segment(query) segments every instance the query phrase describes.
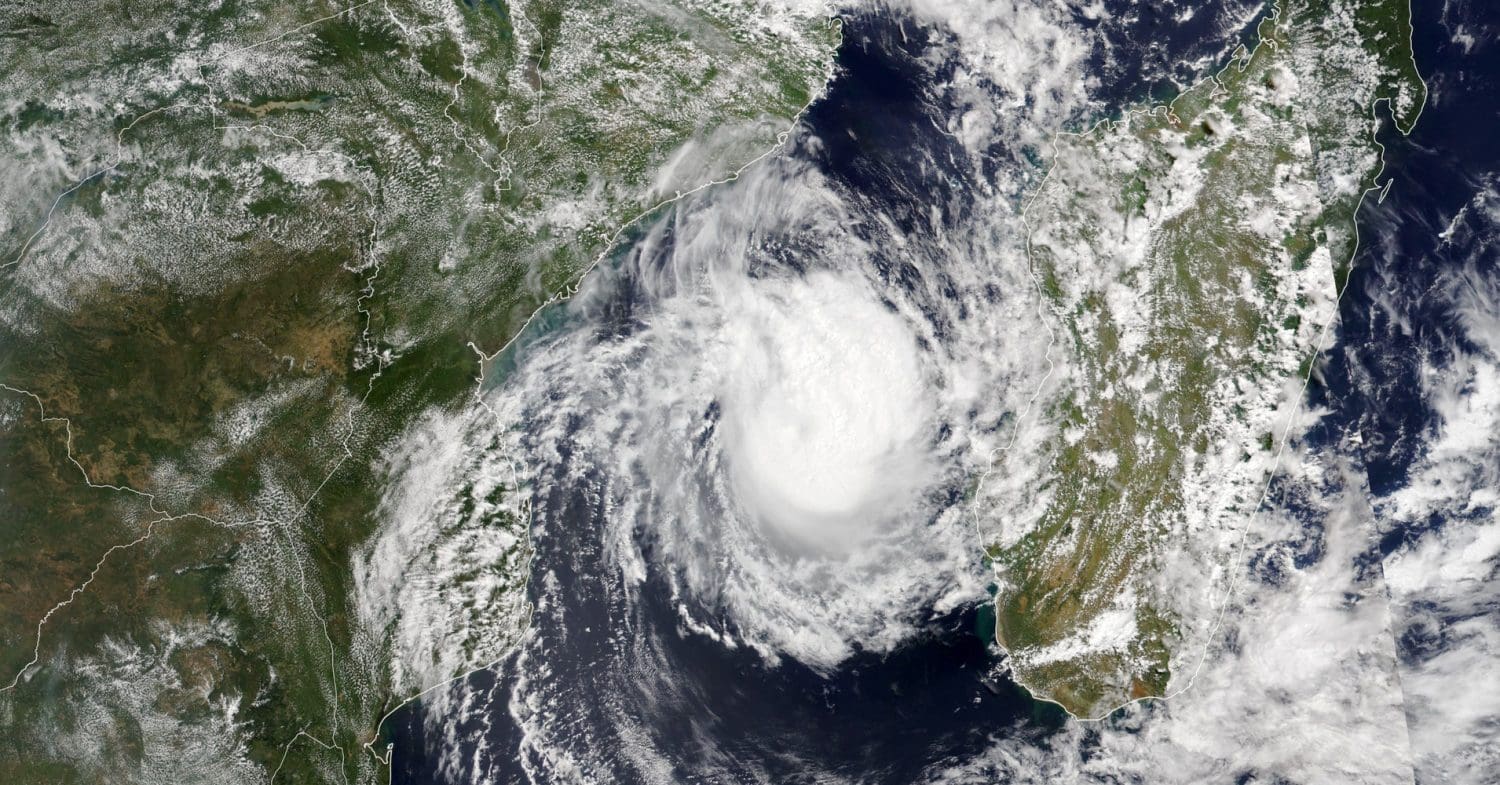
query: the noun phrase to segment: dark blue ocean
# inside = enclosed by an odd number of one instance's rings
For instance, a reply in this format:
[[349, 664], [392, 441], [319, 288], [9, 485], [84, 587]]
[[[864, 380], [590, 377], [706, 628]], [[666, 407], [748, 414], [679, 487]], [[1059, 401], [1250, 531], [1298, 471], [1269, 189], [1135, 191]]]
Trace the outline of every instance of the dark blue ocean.
[[[1068, 720], [1057, 707], [1033, 701], [1005, 677], [987, 607], [972, 607], [935, 620], [924, 637], [889, 655], [858, 654], [833, 675], [821, 675], [790, 661], [771, 668], [753, 651], [729, 649], [702, 636], [678, 634], [679, 619], [661, 576], [649, 578], [638, 603], [620, 603], [620, 577], [603, 553], [599, 500], [584, 488], [544, 485], [552, 489], [534, 503], [553, 521], [536, 540], [532, 570], [569, 588], [545, 600], [566, 603], [567, 624], [532, 631], [546, 674], [573, 703], [567, 735], [582, 744], [647, 744], [666, 753], [676, 782], [703, 781], [707, 768], [738, 781], [810, 782], [825, 774], [871, 783], [911, 783], [935, 763], [981, 754], [998, 735], [1041, 744]], [[1477, 180], [1500, 171], [1500, 83], [1500, 48], [1487, 44], [1468, 51], [1451, 39], [1454, 20], [1500, 14], [1474, 1], [1416, 4], [1416, 59], [1431, 88], [1427, 109], [1409, 139], [1387, 125], [1382, 135], [1393, 185], [1382, 204], [1368, 199], [1359, 217], [1363, 245], [1341, 305], [1342, 326], [1310, 396], [1330, 411], [1312, 440], [1345, 445], [1351, 432], [1361, 433], [1360, 457], [1378, 494], [1400, 486], [1421, 451], [1421, 437], [1432, 416], [1415, 383], [1422, 357], [1445, 350], [1458, 333], [1445, 303], [1426, 296], [1453, 265], [1474, 264], [1475, 249], [1440, 244], [1436, 237], [1474, 192]], [[951, 142], [933, 130], [932, 120], [952, 109], [927, 103], [919, 61], [938, 45], [909, 20], [892, 12], [849, 16], [832, 90], [805, 116], [806, 131], [827, 142], [814, 152], [798, 147], [828, 176], [917, 225], [928, 213], [925, 200], [962, 201], [963, 180], [906, 165]], [[1225, 35], [1226, 20], [1247, 20], [1246, 3], [1200, 8], [1189, 23], [1155, 4], [1112, 3], [1113, 20], [1098, 27], [1096, 112], [1105, 117], [1139, 101], [1171, 94], [1172, 80], [1191, 76], [1173, 64], [1224, 54], [1226, 40], [1250, 37], [1243, 25]], [[524, 782], [522, 730], [509, 713], [515, 670], [504, 664], [470, 676], [466, 692], [484, 699], [448, 721], [464, 735], [487, 740], [482, 754], [444, 749], [420, 702], [405, 707], [382, 728], [394, 746], [393, 782], [402, 785], [471, 781]], [[612, 715], [587, 709], [607, 697], [614, 707], [639, 705], [649, 738], [621, 739]], [[666, 672], [642, 673], [617, 641], [620, 626], [651, 644]], [[622, 757], [602, 778], [632, 783], [638, 776]], [[1404, 321], [1371, 304], [1382, 292], [1402, 309]], [[673, 680], [672, 700], [663, 708], [658, 681]], [[1391, 549], [1411, 532], [1389, 531], [1381, 548]], [[1422, 641], [1405, 641], [1408, 656]]]
[[[1414, 2], [1415, 54], [1430, 91], [1426, 107], [1411, 137], [1403, 137], [1387, 125], [1383, 134], [1391, 189], [1383, 202], [1368, 201], [1358, 220], [1363, 245], [1342, 303], [1339, 343], [1330, 353], [1327, 398], [1334, 408], [1327, 427], [1358, 433], [1372, 494], [1378, 498], [1405, 487], [1425, 450], [1425, 439], [1438, 422], [1432, 403], [1422, 398], [1424, 368], [1441, 370], [1451, 365], [1453, 351], [1475, 351], [1456, 314], [1465, 290], [1500, 286], [1500, 215], [1480, 209], [1464, 209], [1479, 195], [1500, 193], [1500, 6], [1481, 0]], [[1405, 667], [1415, 667], [1446, 649], [1448, 631], [1468, 613], [1500, 614], [1500, 608], [1471, 607], [1462, 611], [1430, 606], [1431, 618], [1419, 621], [1396, 615], [1392, 623], [1398, 655]], [[1410, 523], [1379, 522], [1374, 558], [1383, 557], [1437, 530], [1487, 518], [1494, 510], [1477, 505], [1460, 516], [1440, 512]]]

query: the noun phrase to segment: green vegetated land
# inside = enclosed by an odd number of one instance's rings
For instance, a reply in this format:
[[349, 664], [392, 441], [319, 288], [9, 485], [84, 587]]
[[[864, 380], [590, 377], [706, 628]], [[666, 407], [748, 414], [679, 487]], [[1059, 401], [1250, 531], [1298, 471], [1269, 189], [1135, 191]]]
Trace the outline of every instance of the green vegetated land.
[[276, 783], [384, 780], [377, 758], [362, 748], [396, 695], [377, 631], [361, 631], [351, 606], [352, 556], [375, 532], [383, 449], [426, 411], [463, 406], [475, 384], [477, 347], [497, 350], [541, 303], [572, 286], [624, 225], [674, 192], [725, 176], [767, 149], [826, 80], [839, 29], [829, 19], [686, 0], [648, 5], [581, 0], [324, 3], [222, 2], [19, 3], [0, 11], [0, 173], [0, 522], [0, 687], [0, 744], [0, 782], [261, 781], [274, 771]]
[[1426, 97], [1412, 59], [1407, 0], [1284, 0], [1259, 28], [1259, 46], [1239, 52], [1219, 75], [1187, 90], [1170, 105], [1058, 138], [1048, 179], [1029, 207], [1032, 264], [1060, 328], [1055, 351], [1068, 368], [1066, 384], [1045, 415], [1056, 423], [1044, 514], [1022, 538], [990, 549], [999, 580], [998, 633], [1023, 684], [1080, 716], [1097, 717], [1132, 699], [1170, 693], [1178, 654], [1191, 667], [1211, 634], [1204, 593], [1223, 594], [1223, 582], [1205, 579], [1214, 564], [1234, 568], [1222, 533], [1243, 527], [1256, 509], [1279, 436], [1271, 416], [1290, 380], [1305, 378], [1355, 245], [1354, 211], [1381, 166], [1372, 109], [1384, 99], [1399, 129], [1410, 130]]

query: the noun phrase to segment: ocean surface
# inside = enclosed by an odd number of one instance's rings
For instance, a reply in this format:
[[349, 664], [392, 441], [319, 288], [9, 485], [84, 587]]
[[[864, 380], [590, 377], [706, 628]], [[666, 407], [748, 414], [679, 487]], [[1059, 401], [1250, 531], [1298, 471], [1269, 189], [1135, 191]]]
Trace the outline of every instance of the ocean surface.
[[[991, 643], [994, 620], [982, 602], [932, 615], [922, 634], [891, 653], [858, 652], [829, 674], [787, 658], [773, 665], [755, 651], [682, 631], [681, 597], [648, 558], [642, 587], [628, 593], [604, 542], [608, 508], [592, 484], [546, 483], [534, 503], [545, 524], [536, 534], [531, 593], [539, 608], [523, 666], [515, 657], [471, 676], [451, 692], [462, 699], [411, 703], [385, 723], [394, 752], [393, 783], [494, 782], [603, 781], [680, 781], [808, 782], [832, 778], [885, 783], [920, 782], [937, 762], [981, 755], [1000, 737], [1041, 747], [1070, 722], [1058, 707], [1031, 698], [1007, 678], [1002, 656]], [[1309, 441], [1356, 445], [1376, 496], [1404, 485], [1433, 416], [1416, 377], [1463, 338], [1448, 303], [1430, 295], [1454, 269], [1471, 268], [1497, 277], [1492, 230], [1442, 234], [1480, 186], [1500, 176], [1500, 79], [1500, 52], [1491, 41], [1467, 48], [1451, 31], [1467, 16], [1495, 15], [1477, 3], [1416, 3], [1416, 59], [1432, 90], [1426, 110], [1410, 138], [1384, 126], [1391, 191], [1381, 203], [1369, 198], [1359, 216], [1362, 246], [1340, 307], [1341, 326], [1309, 396], [1327, 412]], [[792, 148], [825, 175], [924, 232], [930, 203], [961, 212], [972, 173], [932, 170], [919, 163], [943, 158], [950, 141], [934, 129], [956, 107], [932, 105], [918, 81], [937, 44], [909, 19], [889, 12], [848, 17], [836, 82], [804, 118], [804, 131], [824, 144]], [[1183, 13], [1155, 8], [1094, 23], [1108, 45], [1095, 51], [1094, 116], [1108, 116], [1136, 102], [1170, 95], [1172, 79], [1186, 77], [1183, 64], [1221, 58], [1226, 20], [1248, 20], [1244, 3]], [[548, 745], [591, 749], [587, 772], [556, 771]], [[615, 330], [630, 331], [636, 292], [627, 276], [618, 282]], [[1380, 534], [1371, 563], [1421, 532], [1394, 526]], [[1440, 642], [1419, 634], [1398, 639], [1402, 658], [1418, 658]], [[535, 330], [570, 329], [566, 314], [536, 321]], [[550, 725], [546, 745], [527, 740], [538, 722]], [[877, 254], [871, 264], [893, 264], [881, 274], [900, 278], [899, 266]], [[526, 339], [509, 362], [525, 363]], [[797, 270], [795, 247], [781, 261]], [[545, 701], [517, 700], [518, 690]], [[1089, 755], [1087, 743], [1066, 754]]]

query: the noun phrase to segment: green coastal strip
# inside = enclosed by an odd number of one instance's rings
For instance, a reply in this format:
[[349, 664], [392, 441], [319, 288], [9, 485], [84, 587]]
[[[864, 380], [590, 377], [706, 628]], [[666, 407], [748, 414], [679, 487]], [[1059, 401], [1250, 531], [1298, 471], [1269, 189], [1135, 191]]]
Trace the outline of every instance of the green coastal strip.
[[1287, 407], [1296, 405], [1313, 356], [1323, 347], [1356, 243], [1354, 213], [1382, 167], [1372, 111], [1378, 104], [1404, 133], [1414, 126], [1426, 93], [1412, 58], [1407, 0], [1284, 0], [1259, 27], [1260, 43], [1169, 103], [1057, 139], [1047, 179], [1028, 207], [1031, 263], [1058, 329], [1054, 351], [1062, 383], [1042, 415], [1058, 434], [1045, 450], [1051, 467], [1025, 500], [1040, 510], [1017, 535], [989, 547], [998, 582], [998, 639], [1009, 651], [1016, 676], [1035, 693], [1082, 717], [1099, 717], [1132, 700], [1167, 696], [1187, 685], [1215, 636], [1244, 528], [1252, 524], [1281, 445]]

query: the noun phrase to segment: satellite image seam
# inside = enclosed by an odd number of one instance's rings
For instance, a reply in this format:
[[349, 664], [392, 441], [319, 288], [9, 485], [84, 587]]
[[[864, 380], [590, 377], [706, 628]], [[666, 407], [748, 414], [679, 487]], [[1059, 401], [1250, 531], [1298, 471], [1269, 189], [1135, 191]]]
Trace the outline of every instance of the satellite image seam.
[[352, 2], [112, 0], [85, 6], [0, 0], [0, 527], [0, 781], [20, 783], [500, 783], [1493, 782], [1500, 763], [1500, 147], [1500, 13], [1479, 0], [873, 0], [367, 0]]

